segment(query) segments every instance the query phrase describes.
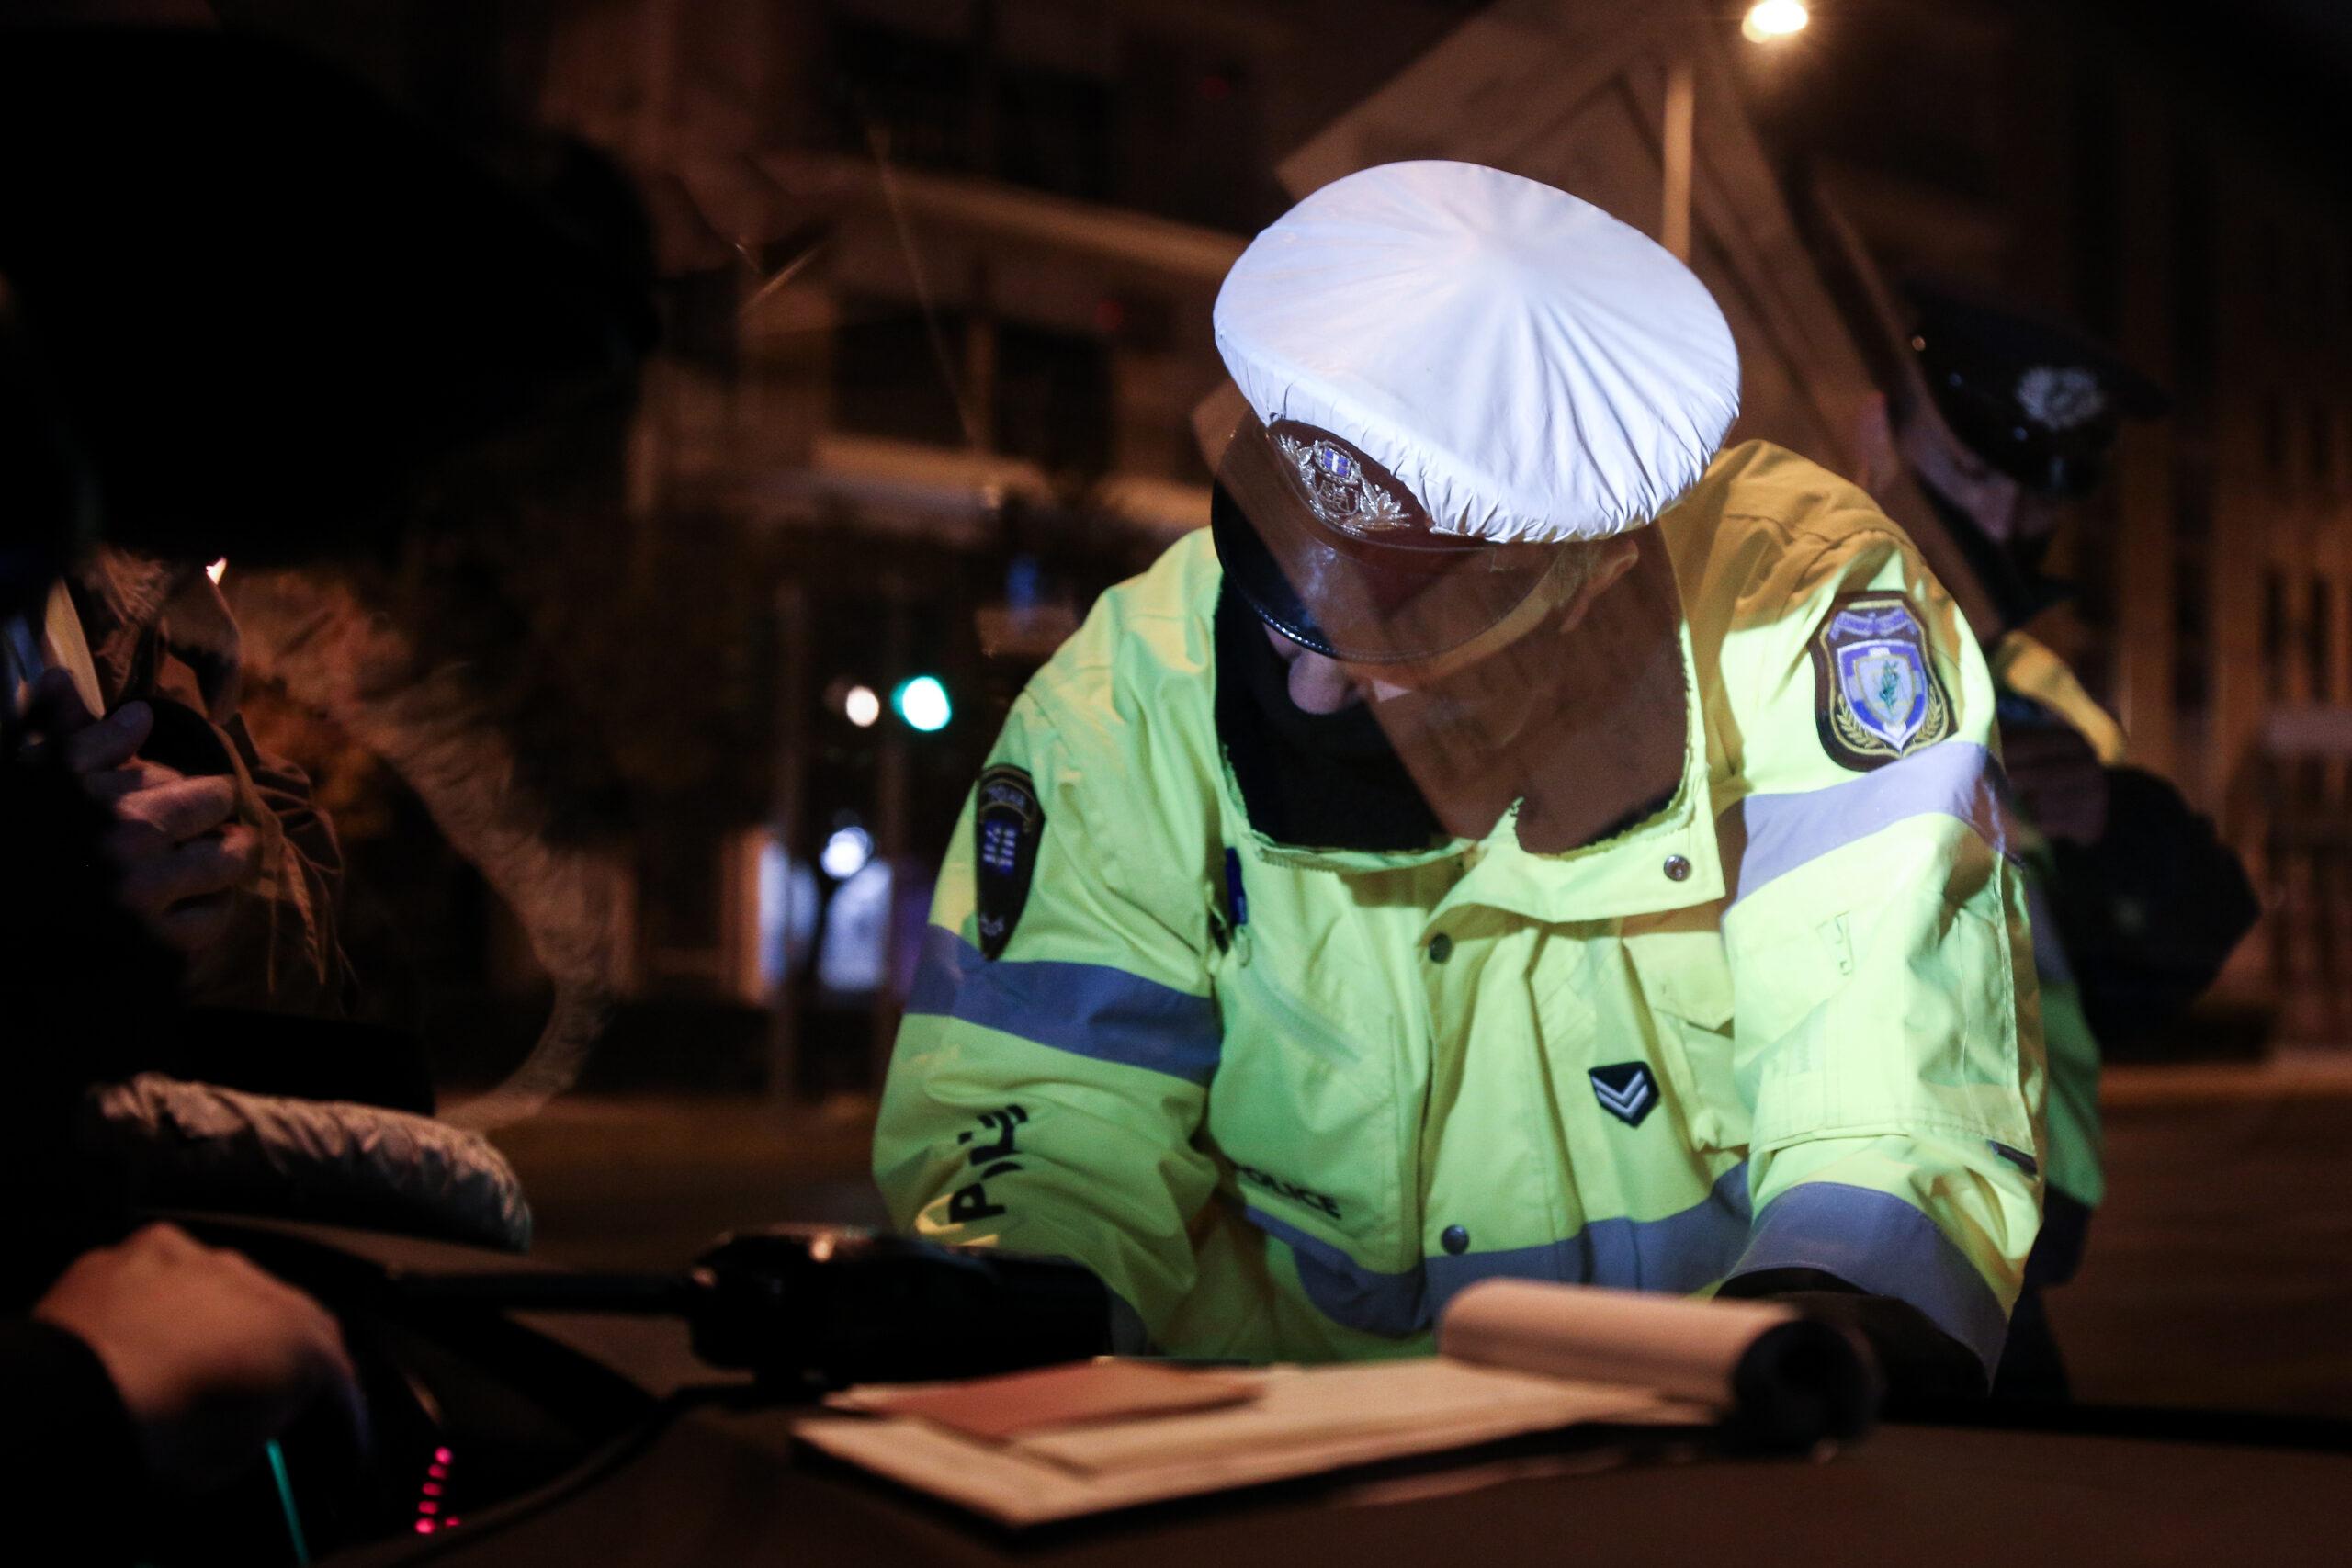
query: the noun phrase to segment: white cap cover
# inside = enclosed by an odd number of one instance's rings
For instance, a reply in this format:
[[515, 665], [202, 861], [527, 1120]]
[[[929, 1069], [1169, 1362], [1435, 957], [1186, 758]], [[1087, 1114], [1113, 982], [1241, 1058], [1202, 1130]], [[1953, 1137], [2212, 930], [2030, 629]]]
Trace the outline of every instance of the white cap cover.
[[1589, 203], [1536, 182], [1478, 164], [1425, 160], [1372, 167], [1323, 186], [1257, 236], [1227, 276], [1213, 310], [1216, 343], [1236, 384], [1261, 423], [1294, 420], [1347, 439], [1411, 488], [1439, 531], [1497, 541], [1555, 541], [1607, 536], [1648, 523], [1700, 478], [1738, 411], [1738, 359], [1729, 327], [1704, 285], [1657, 243]]

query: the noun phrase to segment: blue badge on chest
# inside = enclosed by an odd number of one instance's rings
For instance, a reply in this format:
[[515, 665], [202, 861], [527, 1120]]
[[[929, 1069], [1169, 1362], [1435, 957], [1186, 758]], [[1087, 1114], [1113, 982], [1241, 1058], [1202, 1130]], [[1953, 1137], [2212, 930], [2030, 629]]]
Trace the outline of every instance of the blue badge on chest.
[[986, 958], [996, 959], [1007, 944], [1025, 907], [1046, 818], [1029, 774], [1020, 768], [1001, 764], [984, 771], [976, 785], [974, 830], [977, 917], [980, 949]]
[[1629, 1125], [1638, 1127], [1658, 1103], [1659, 1096], [1655, 1079], [1646, 1063], [1629, 1062], [1589, 1069], [1589, 1076], [1597, 1100], [1604, 1111]]
[[1817, 724], [1822, 743], [1832, 760], [1853, 771], [1871, 771], [1946, 738], [1951, 730], [1951, 706], [1934, 671], [1922, 623], [1907, 595], [1899, 592], [1867, 592], [1838, 597], [1813, 639]]

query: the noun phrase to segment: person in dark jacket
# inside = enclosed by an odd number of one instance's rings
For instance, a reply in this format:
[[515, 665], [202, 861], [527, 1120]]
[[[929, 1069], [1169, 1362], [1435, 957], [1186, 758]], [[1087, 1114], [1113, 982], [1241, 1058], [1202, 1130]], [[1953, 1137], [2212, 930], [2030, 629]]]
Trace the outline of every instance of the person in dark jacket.
[[2024, 825], [2051, 1070], [2049, 1178], [2044, 1216], [1993, 1392], [2017, 1397], [2064, 1398], [2068, 1383], [2041, 1296], [2078, 1271], [2104, 1184], [2097, 1089], [2101, 1056], [2144, 1047], [2210, 987], [2260, 909], [2239, 859], [2169, 780], [2125, 762], [2125, 735], [2055, 653], [2028, 634], [2028, 624], [2071, 595], [2070, 586], [2043, 573], [2044, 556], [2076, 504], [2100, 486], [2124, 421], [2162, 415], [2168, 401], [2153, 383], [2084, 333], [1963, 288], [1914, 282], [1909, 360], [1894, 406], [1894, 439], [1994, 613], [1976, 628], [1996, 682], [2004, 769]]

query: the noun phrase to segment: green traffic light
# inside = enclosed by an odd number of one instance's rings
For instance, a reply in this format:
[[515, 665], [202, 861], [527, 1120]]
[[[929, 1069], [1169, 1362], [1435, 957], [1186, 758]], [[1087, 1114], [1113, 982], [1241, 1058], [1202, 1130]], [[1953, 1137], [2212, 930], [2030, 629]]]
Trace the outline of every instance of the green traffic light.
[[953, 718], [953, 706], [945, 686], [933, 675], [921, 675], [901, 682], [892, 691], [891, 707], [904, 722], [916, 730], [928, 733], [943, 729]]

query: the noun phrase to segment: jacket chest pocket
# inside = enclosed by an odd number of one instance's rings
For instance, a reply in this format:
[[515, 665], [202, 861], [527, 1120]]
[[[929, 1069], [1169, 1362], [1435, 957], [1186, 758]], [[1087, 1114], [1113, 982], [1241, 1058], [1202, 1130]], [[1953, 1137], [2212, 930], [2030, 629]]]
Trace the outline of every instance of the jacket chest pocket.
[[1403, 1195], [1414, 1190], [1404, 1167], [1398, 1031], [1410, 1021], [1377, 1003], [1387, 995], [1375, 975], [1317, 976], [1320, 987], [1308, 992], [1302, 976], [1276, 976], [1262, 949], [1252, 963], [1227, 960], [1215, 979], [1224, 1034], [1221, 1062], [1210, 1087], [1208, 1131], [1218, 1150], [1234, 1168], [1242, 1200], [1251, 1207], [1345, 1249], [1359, 1265], [1393, 1269], [1419, 1260], [1399, 1240], [1415, 1234]]
[[1734, 991], [1724, 943], [1713, 921], [1699, 925], [1684, 920], [1639, 928], [1630, 925], [1623, 938], [1623, 950], [1646, 1007], [1663, 1068], [1694, 1144], [1708, 1150], [1744, 1150], [1749, 1140], [1749, 1116], [1735, 1076]]

